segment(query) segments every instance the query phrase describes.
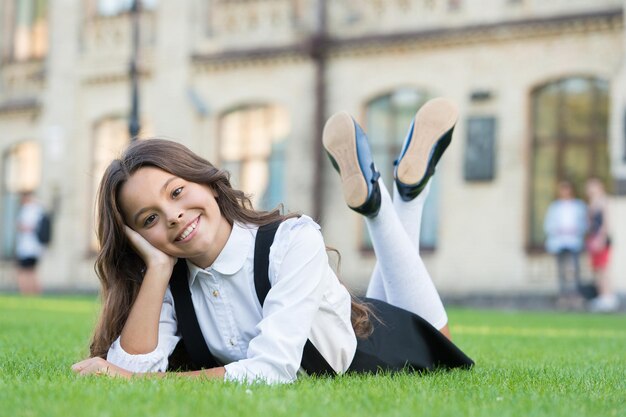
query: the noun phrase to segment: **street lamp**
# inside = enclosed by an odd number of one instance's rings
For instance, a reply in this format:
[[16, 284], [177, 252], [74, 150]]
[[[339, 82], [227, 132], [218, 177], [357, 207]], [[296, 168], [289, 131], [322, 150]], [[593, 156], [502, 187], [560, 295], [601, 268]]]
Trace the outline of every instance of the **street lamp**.
[[131, 106], [129, 122], [129, 132], [131, 140], [136, 140], [140, 130], [139, 113], [139, 75], [138, 70], [139, 52], [140, 30], [140, 18], [141, 0], [134, 0], [131, 7], [132, 33], [132, 49], [129, 70], [129, 74], [131, 85]]

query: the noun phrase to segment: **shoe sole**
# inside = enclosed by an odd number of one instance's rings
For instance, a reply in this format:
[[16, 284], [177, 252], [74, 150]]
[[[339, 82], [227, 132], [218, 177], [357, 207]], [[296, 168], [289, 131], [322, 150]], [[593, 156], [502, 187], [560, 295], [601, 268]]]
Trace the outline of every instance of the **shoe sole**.
[[418, 110], [415, 117], [415, 121], [411, 139], [407, 150], [398, 165], [397, 172], [397, 179], [404, 184], [417, 184], [423, 179], [426, 174], [432, 149], [445, 133], [449, 131], [455, 124], [458, 117], [458, 109], [455, 103], [450, 100], [443, 98], [437, 98], [429, 101]]
[[354, 208], [360, 207], [366, 202], [368, 194], [368, 189], [366, 181], [360, 167], [357, 152], [355, 126], [352, 118], [347, 112], [341, 112], [332, 116], [328, 120], [325, 125], [323, 132], [323, 145], [336, 164], [341, 178], [343, 195], [346, 202], [349, 207]]

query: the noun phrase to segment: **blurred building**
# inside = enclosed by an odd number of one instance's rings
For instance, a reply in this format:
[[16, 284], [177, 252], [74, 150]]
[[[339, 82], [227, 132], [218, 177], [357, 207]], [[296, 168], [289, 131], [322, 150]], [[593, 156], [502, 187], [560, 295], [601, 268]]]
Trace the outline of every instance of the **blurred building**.
[[[341, 251], [343, 280], [362, 290], [375, 261], [362, 220], [344, 206], [336, 175], [320, 149], [322, 121], [334, 112], [345, 109], [355, 115], [369, 133], [376, 159], [388, 186], [392, 184], [392, 165], [414, 112], [430, 97], [447, 96], [459, 103], [461, 112], [453, 143], [440, 164], [423, 223], [423, 255], [439, 287], [447, 294], [522, 292], [552, 292], [557, 288], [553, 259], [543, 252], [542, 216], [554, 195], [557, 178], [570, 178], [579, 187], [589, 175], [601, 176], [610, 184], [614, 254], [611, 270], [620, 290], [626, 290], [626, 196], [626, 38], [623, 0], [143, 0], [139, 18], [140, 108], [141, 134], [172, 137], [232, 172], [235, 184], [253, 195], [257, 206], [268, 208], [283, 200], [287, 209], [312, 214], [321, 222], [327, 243]], [[54, 211], [54, 238], [40, 268], [43, 287], [50, 289], [88, 289], [97, 287], [93, 266], [95, 251], [93, 199], [103, 169], [129, 140], [130, 85], [129, 66], [132, 50], [132, 0], [2, 0], [0, 11], [0, 246], [0, 287], [10, 289], [15, 216], [19, 192], [33, 189], [44, 204]]]

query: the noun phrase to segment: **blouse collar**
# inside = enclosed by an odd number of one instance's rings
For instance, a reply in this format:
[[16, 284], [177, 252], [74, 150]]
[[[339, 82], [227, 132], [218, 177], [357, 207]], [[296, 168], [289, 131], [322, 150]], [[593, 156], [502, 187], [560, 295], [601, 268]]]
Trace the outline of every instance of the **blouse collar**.
[[198, 273], [202, 271], [210, 272], [215, 271], [222, 275], [232, 275], [241, 270], [248, 256], [254, 237], [250, 229], [243, 226], [235, 221], [232, 228], [231, 233], [224, 247], [212, 265], [204, 269], [197, 266], [188, 260], [186, 260], [189, 271], [189, 286], [191, 287]]

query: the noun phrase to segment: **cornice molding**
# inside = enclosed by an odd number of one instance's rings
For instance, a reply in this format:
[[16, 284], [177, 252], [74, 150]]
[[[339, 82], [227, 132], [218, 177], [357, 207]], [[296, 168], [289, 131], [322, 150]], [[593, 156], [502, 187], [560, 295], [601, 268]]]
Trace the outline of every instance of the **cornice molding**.
[[193, 54], [191, 58], [192, 66], [196, 69], [210, 70], [214, 68], [220, 70], [253, 65], [271, 65], [300, 62], [307, 60], [310, 54], [308, 45], [304, 43], [277, 47], [269, 47], [250, 49], [234, 49], [214, 54]]
[[[130, 80], [128, 72], [126, 68], [122, 68], [118, 70], [110, 70], [99, 72], [94, 71], [81, 77], [81, 85], [92, 86], [106, 85], [113, 84], [126, 83]], [[152, 69], [144, 68], [139, 71], [140, 81], [143, 82], [149, 80], [152, 75]]]
[[622, 8], [599, 12], [575, 14], [507, 21], [488, 24], [469, 25], [464, 27], [435, 29], [379, 35], [372, 35], [355, 38], [335, 39], [329, 39], [329, 55], [333, 56], [355, 54], [374, 53], [383, 48], [387, 51], [395, 49], [403, 50], [409, 47], [435, 47], [474, 44], [484, 42], [493, 42], [514, 39], [527, 39], [553, 36], [557, 35], [606, 31], [622, 31], [624, 19]]
[[463, 27], [441, 28], [341, 38], [335, 37], [328, 37], [315, 45], [309, 40], [305, 42], [286, 46], [249, 49], [235, 49], [213, 54], [192, 54], [193, 69], [206, 71], [227, 69], [246, 66], [269, 65], [307, 60], [315, 53], [321, 49], [327, 57], [336, 57], [369, 54], [410, 49], [459, 45], [466, 45], [484, 42], [492, 42], [513, 39], [526, 39], [568, 34], [609, 31], [621, 31], [624, 26], [624, 14], [622, 8], [601, 11], [515, 20], [486, 24], [468, 25]]

